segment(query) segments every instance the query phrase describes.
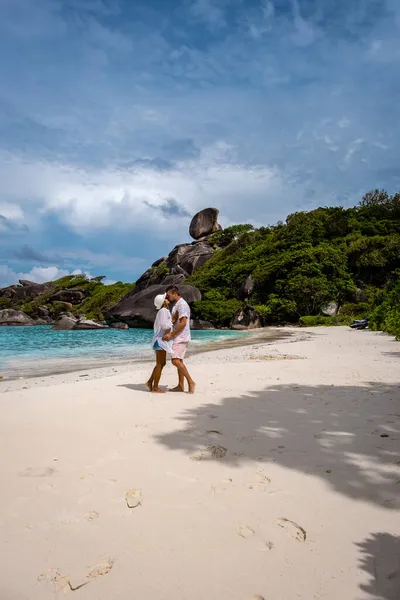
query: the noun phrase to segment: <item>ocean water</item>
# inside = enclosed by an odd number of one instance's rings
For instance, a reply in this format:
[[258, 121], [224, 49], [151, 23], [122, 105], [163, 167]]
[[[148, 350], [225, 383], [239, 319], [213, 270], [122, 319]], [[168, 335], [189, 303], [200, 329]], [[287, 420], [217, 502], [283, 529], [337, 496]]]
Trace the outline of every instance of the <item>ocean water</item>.
[[[53, 331], [50, 326], [35, 326], [31, 327], [0, 327], [0, 373], [4, 378], [60, 372], [95, 366], [103, 366], [131, 360], [145, 360], [154, 356], [151, 348], [152, 330], [139, 329], [117, 330], [113, 329], [82, 331]], [[192, 331], [192, 347], [196, 347], [213, 342], [224, 342], [245, 335], [241, 332], [213, 330], [209, 331]]]

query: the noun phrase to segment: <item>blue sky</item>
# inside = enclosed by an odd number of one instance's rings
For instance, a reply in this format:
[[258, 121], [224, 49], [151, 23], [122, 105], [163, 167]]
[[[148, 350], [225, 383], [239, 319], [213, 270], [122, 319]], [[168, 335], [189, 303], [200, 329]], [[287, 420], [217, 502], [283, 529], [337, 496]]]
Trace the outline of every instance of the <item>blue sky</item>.
[[15, 282], [21, 276], [40, 281], [78, 270], [125, 281], [135, 280], [157, 257], [167, 254], [174, 244], [187, 241], [190, 215], [209, 205], [219, 207], [223, 226], [239, 222], [270, 225], [290, 213], [323, 205], [354, 205], [369, 188], [383, 187], [392, 192], [400, 190], [400, 2], [394, 0], [84, 0], [0, 0], [0, 287]]

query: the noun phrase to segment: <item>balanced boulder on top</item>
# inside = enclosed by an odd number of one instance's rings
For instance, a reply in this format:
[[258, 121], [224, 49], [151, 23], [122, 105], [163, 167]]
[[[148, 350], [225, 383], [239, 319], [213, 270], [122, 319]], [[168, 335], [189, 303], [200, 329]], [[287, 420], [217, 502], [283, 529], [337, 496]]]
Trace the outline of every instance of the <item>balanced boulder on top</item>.
[[219, 210], [215, 208], [206, 208], [195, 215], [192, 220], [190, 224], [189, 231], [190, 235], [193, 239], [198, 240], [213, 233], [222, 229], [218, 222]]

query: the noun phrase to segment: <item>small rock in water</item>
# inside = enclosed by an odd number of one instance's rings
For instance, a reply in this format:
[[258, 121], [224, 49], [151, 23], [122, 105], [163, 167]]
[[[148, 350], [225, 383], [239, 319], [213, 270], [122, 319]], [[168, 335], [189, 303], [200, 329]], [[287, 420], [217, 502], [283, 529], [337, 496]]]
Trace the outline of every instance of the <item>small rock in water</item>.
[[388, 438], [390, 436], [388, 434], [384, 433], [379, 435], [381, 436], [380, 437], [384, 438]]

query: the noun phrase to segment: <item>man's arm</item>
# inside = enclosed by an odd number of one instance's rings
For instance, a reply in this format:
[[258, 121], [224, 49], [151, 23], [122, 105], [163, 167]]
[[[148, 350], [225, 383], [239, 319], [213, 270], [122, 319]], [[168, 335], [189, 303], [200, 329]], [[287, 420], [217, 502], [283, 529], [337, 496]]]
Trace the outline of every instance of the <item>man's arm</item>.
[[178, 335], [185, 327], [187, 322], [187, 317], [184, 316], [179, 319], [179, 323], [175, 329], [170, 333], [163, 336], [163, 341], [168, 341], [172, 339]]

